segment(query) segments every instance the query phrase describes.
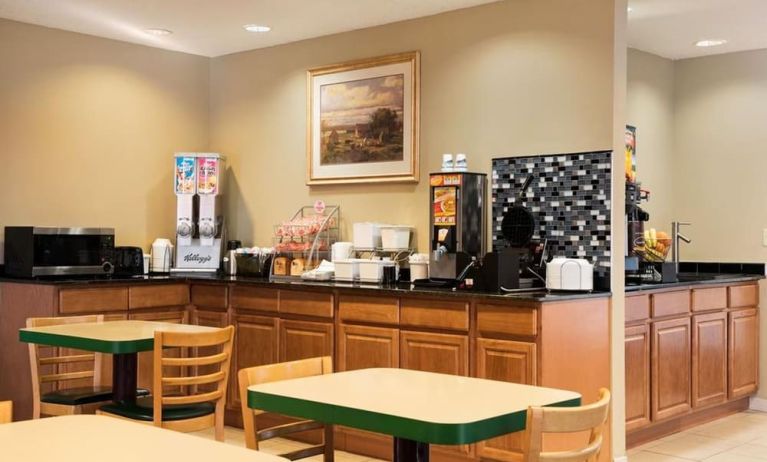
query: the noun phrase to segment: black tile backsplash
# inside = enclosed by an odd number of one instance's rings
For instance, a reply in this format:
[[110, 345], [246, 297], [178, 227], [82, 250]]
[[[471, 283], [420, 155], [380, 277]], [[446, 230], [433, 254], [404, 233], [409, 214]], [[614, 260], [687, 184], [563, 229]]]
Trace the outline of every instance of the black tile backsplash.
[[530, 209], [536, 220], [536, 232], [533, 239], [548, 239], [550, 255], [589, 259], [594, 263], [598, 274], [604, 275], [610, 270], [611, 150], [585, 153], [540, 155], [525, 157], [495, 158], [492, 162], [492, 182], [493, 248], [498, 249], [507, 245], [501, 233], [501, 224], [505, 211], [516, 202], [519, 190], [528, 176], [534, 174], [534, 179], [522, 200], [522, 205]]
[[725, 262], [721, 263], [715, 262], [679, 262], [679, 272], [692, 273], [717, 274], [737, 274], [758, 275], [765, 276], [766, 272], [765, 264], [761, 263], [733, 263]]

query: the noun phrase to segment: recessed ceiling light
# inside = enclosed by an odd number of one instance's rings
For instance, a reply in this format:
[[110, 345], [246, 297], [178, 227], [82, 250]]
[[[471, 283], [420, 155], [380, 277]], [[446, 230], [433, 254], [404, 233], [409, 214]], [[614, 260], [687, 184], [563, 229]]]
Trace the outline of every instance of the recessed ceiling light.
[[144, 29], [144, 32], [151, 35], [159, 36], [163, 36], [172, 34], [173, 32], [169, 30], [160, 28], [146, 28], [148, 29]]
[[630, 13], [633, 11], [633, 8], [630, 6], [627, 7], [627, 12]]
[[250, 32], [255, 32], [260, 33], [269, 32], [271, 29], [271, 27], [265, 25], [249, 24], [248, 24], [243, 26], [245, 30], [249, 31]]
[[728, 42], [726, 41], [728, 40], [720, 39], [708, 39], [706, 40], [701, 40], [696, 42], [695, 45], [698, 47], [711, 47], [720, 46]]

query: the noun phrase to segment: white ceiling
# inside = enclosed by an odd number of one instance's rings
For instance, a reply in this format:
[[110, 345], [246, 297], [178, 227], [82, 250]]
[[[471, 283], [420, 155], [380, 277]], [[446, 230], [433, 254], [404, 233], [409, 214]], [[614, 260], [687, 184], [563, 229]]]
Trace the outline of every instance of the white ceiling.
[[[211, 57], [390, 23], [493, 2], [498, 0], [0, 0], [0, 17], [18, 21]], [[249, 33], [241, 27], [246, 24], [264, 24], [273, 28], [269, 33]], [[172, 35], [159, 37], [146, 34], [145, 28], [162, 28], [172, 30]]]
[[[672, 59], [677, 59], [755, 49], [767, 48], [767, 0], [628, 0], [632, 11], [628, 13], [628, 46]], [[705, 39], [725, 39], [729, 42], [722, 46], [706, 48], [695, 47], [694, 42]]]

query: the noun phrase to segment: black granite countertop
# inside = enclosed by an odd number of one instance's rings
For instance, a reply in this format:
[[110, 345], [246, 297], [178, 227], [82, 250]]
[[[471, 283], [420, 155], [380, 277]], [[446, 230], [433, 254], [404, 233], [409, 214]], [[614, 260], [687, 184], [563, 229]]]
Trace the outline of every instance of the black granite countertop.
[[0, 282], [6, 282], [63, 286], [86, 286], [136, 284], [157, 284], [173, 282], [224, 283], [234, 283], [275, 287], [276, 286], [315, 289], [326, 289], [353, 290], [361, 293], [400, 296], [408, 295], [490, 299], [495, 301], [510, 300], [544, 303], [582, 299], [610, 297], [611, 293], [606, 291], [580, 292], [550, 292], [544, 288], [503, 294], [466, 290], [457, 290], [435, 287], [415, 287], [408, 283], [400, 283], [395, 287], [388, 287], [372, 284], [326, 281], [281, 280], [271, 281], [267, 278], [240, 276], [230, 276], [213, 273], [174, 273], [170, 274], [154, 274], [128, 277], [58, 278], [47, 278], [31, 279], [0, 276]]
[[624, 290], [628, 293], [671, 288], [707, 285], [730, 284], [757, 281], [764, 278], [764, 276], [755, 274], [745, 274], [707, 273], [681, 273], [679, 282], [668, 283], [653, 283], [634, 285], [627, 285]]

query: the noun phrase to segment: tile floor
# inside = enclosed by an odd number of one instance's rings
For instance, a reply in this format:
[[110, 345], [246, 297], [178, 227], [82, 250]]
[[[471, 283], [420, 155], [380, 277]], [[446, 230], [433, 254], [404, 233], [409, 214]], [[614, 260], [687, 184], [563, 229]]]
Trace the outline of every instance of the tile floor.
[[717, 462], [767, 462], [767, 413], [747, 411], [711, 422], [658, 440], [633, 449], [628, 452], [629, 462], [685, 462], [694, 461]]
[[[628, 454], [629, 462], [687, 462], [694, 461], [717, 462], [767, 462], [767, 413], [752, 411], [746, 411], [681, 432], [630, 450]], [[301, 443], [285, 439], [276, 438], [262, 443], [261, 448], [264, 452], [275, 454], [288, 452], [305, 446]], [[244, 435], [241, 429], [226, 427], [226, 443], [245, 447]], [[379, 460], [340, 451], [336, 451], [336, 462], [377, 462]], [[213, 429], [195, 433], [203, 437], [213, 439]], [[316, 456], [307, 460], [322, 461], [322, 456]]]
[[[260, 443], [260, 450], [272, 454], [280, 454], [303, 448], [309, 445], [300, 442], [279, 438], [274, 438]], [[225, 432], [225, 443], [237, 446], [245, 447], [245, 442], [243, 430], [231, 427], [226, 427]], [[336, 451], [334, 457], [336, 462], [383, 462], [378, 459], [362, 456], [341, 451]], [[214, 439], [214, 435], [213, 428], [192, 434], [210, 439]], [[322, 456], [318, 455], [307, 459], [301, 459], [307, 461], [318, 462], [322, 462]]]

